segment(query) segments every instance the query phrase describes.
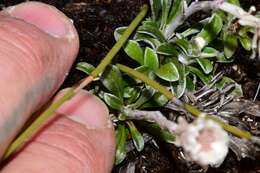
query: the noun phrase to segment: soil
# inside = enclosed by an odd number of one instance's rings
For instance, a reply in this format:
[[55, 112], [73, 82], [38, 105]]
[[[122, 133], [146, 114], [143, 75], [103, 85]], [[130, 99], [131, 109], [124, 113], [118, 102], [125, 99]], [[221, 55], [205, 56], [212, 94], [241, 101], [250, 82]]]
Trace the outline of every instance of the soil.
[[[141, 5], [149, 0], [143, 0], [40, 0], [42, 1], [55, 6], [62, 11], [73, 20], [76, 27], [79, 32], [81, 47], [75, 64], [83, 61], [96, 65], [106, 54], [115, 42], [113, 36], [113, 32], [116, 27], [128, 25], [138, 12]], [[200, 172], [203, 170], [196, 165], [187, 162], [182, 159], [183, 158], [181, 149], [165, 143], [152, 139], [147, 141], [145, 148], [142, 152], [133, 151], [129, 152], [125, 161], [119, 165], [114, 167], [113, 173], [124, 173], [132, 169], [135, 172], [146, 173], [161, 173], [165, 172], [169, 173], [192, 172]], [[243, 52], [238, 51], [236, 61], [231, 64], [221, 65], [219, 69], [224, 70], [227, 76], [231, 77], [241, 84], [246, 98], [250, 99], [254, 98], [259, 81], [260, 75], [260, 63], [251, 61], [242, 56]], [[260, 172], [260, 153], [255, 160], [243, 159], [239, 162], [231, 151], [225, 161], [220, 168], [216, 169], [210, 168], [206, 172], [219, 173], [225, 172], [230, 173], [255, 173]], [[77, 81], [84, 77], [84, 74], [76, 70], [72, 70], [67, 79], [63, 87], [73, 85]], [[247, 8], [254, 4], [259, 10], [260, 6], [259, 0], [241, 0], [243, 5]], [[0, 7], [4, 7], [16, 4], [25, 0], [5, 0], [0, 2]], [[260, 96], [258, 96], [256, 100], [260, 100]], [[123, 52], [120, 56], [124, 56]]]

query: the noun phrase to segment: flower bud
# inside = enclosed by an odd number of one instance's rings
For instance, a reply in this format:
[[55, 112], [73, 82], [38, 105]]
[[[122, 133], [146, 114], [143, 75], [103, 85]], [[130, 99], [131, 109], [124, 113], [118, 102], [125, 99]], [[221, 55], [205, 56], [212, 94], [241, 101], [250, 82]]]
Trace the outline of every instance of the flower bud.
[[207, 120], [199, 118], [189, 125], [184, 119], [180, 119], [177, 129], [176, 145], [183, 147], [185, 153], [189, 158], [202, 166], [210, 165], [214, 167], [219, 167], [224, 160], [228, 152], [228, 136], [227, 132], [222, 129], [220, 125], [215, 122], [211, 120]]

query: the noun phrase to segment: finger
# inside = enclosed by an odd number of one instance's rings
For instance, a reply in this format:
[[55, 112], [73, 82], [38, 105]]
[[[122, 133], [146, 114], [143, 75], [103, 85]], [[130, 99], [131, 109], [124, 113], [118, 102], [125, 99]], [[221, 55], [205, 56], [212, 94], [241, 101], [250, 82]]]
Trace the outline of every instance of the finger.
[[58, 116], [49, 123], [37, 134], [35, 138], [31, 141], [3, 168], [2, 173], [16, 173], [20, 172], [33, 173], [55, 173], [59, 172], [66, 173], [92, 173], [100, 173], [111, 172], [115, 150], [115, 140], [113, 127], [109, 119], [108, 111], [104, 104], [94, 96], [85, 91], [82, 91], [63, 105], [62, 108], [57, 111], [56, 116]]
[[28, 2], [8, 8], [0, 13], [0, 62], [1, 66], [0, 71], [0, 89], [1, 93], [0, 98], [0, 158], [9, 143], [15, 136], [24, 123], [33, 112], [41, 106], [56, 91], [63, 81], [78, 51], [79, 46], [77, 33], [71, 21], [63, 14], [53, 7], [37, 2]]

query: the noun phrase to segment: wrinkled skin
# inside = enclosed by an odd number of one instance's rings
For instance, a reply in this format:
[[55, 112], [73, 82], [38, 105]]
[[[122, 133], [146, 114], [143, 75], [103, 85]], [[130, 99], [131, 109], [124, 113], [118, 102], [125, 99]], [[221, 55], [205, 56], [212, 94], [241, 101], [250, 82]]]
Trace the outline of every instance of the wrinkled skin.
[[[0, 155], [2, 156], [7, 147], [18, 133], [29, 116], [50, 99], [57, 90], [64, 80], [77, 54], [79, 45], [77, 33], [70, 20], [55, 8], [40, 3], [32, 2], [28, 2], [17, 6], [9, 8], [4, 11], [0, 12], [0, 62], [1, 66], [0, 71], [0, 89], [1, 93], [0, 98]], [[65, 103], [35, 136], [16, 154], [3, 167], [1, 171], [10, 173], [17, 172], [37, 173], [46, 172], [58, 172], [69, 173], [76, 172], [80, 173], [91, 172], [110, 172], [112, 167], [115, 149], [114, 132], [112, 125], [108, 118], [108, 111], [104, 104], [94, 96], [82, 90], [80, 93], [71, 100]]]

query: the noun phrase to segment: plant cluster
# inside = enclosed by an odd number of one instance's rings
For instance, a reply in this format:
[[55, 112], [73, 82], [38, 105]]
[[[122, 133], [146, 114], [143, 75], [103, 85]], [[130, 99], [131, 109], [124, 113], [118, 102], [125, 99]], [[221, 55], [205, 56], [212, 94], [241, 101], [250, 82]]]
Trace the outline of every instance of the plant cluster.
[[[166, 142], [174, 144], [183, 148], [187, 157], [204, 167], [209, 165], [218, 167], [224, 160], [229, 148], [233, 150], [239, 158], [248, 157], [254, 157], [252, 153], [256, 151], [257, 143], [260, 144], [259, 138], [245, 128], [243, 122], [235, 115], [244, 112], [255, 116], [260, 112], [259, 108], [246, 101], [241, 99], [243, 95], [241, 87], [233, 80], [216, 71], [215, 65], [221, 63], [229, 63], [234, 60], [236, 51], [240, 45], [244, 50], [253, 52], [251, 58], [255, 58], [260, 55], [260, 19], [250, 13], [256, 13], [253, 7], [247, 12], [240, 7], [238, 0], [230, 0], [226, 2], [222, 0], [206, 1], [174, 0], [150, 0], [151, 13], [136, 30], [136, 33], [132, 33], [147, 12], [146, 5], [130, 26], [117, 28], [114, 33], [116, 44], [96, 68], [86, 62], [77, 63], [77, 68], [89, 75], [67, 93], [59, 100], [51, 105], [30, 127], [16, 139], [7, 152], [6, 157], [13, 153], [33, 132], [44, 120], [61, 105], [89, 83], [95, 81], [97, 85], [91, 91], [102, 99], [110, 107], [110, 113], [116, 129], [116, 141], [117, 145], [116, 158], [116, 164], [121, 163], [126, 156], [126, 144], [131, 138], [137, 151], [142, 151], [145, 144], [143, 130]], [[124, 61], [130, 63], [131, 68], [122, 64], [108, 65], [122, 46], [129, 59]], [[193, 16], [199, 11], [207, 11], [206, 17], [197, 16], [196, 22]], [[240, 109], [238, 105], [243, 105], [248, 109]], [[250, 108], [254, 107], [254, 112]]]
[[[251, 26], [240, 24], [239, 17], [221, 10], [221, 1], [213, 1], [191, 2], [183, 0], [150, 0], [151, 12], [151, 16], [146, 18], [124, 46], [123, 48], [125, 52], [133, 61], [129, 61], [134, 70], [149, 77], [150, 80], [156, 81], [165, 87], [182, 101], [191, 103], [207, 113], [213, 114], [217, 117], [229, 122], [230, 118], [224, 110], [237, 98], [243, 97], [241, 86], [231, 79], [220, 73], [218, 75], [214, 70], [214, 65], [218, 63], [229, 63], [234, 60], [236, 51], [239, 46], [243, 47], [247, 51], [254, 49], [252, 45], [254, 36], [257, 29]], [[181, 108], [176, 102], [171, 102], [160, 90], [156, 90], [148, 84], [139, 79], [132, 80], [133, 74], [129, 76], [124, 75], [120, 71], [124, 71], [120, 66], [110, 65], [103, 74], [99, 78], [103, 87], [97, 87], [92, 91], [96, 94], [100, 96], [111, 109], [111, 115], [115, 123], [117, 143], [116, 164], [122, 163], [126, 155], [126, 143], [130, 135], [137, 150], [140, 151], [144, 148], [144, 140], [136, 125], [147, 130], [147, 132], [157, 136], [158, 138], [167, 142], [177, 144], [176, 140], [179, 140], [183, 134], [192, 133], [186, 131], [178, 136], [177, 131], [181, 125], [169, 121], [164, 117], [169, 117], [169, 115], [162, 115], [159, 111], [166, 108], [175, 113], [177, 118], [180, 114], [190, 121], [194, 119], [186, 110]], [[204, 166], [209, 164], [213, 166], [219, 166], [226, 156], [227, 150], [224, 146], [218, 149], [214, 152], [225, 153], [222, 158], [214, 163], [210, 163], [209, 155], [204, 155], [206, 162], [202, 159], [198, 160], [195, 156], [191, 159]], [[77, 64], [77, 69], [89, 74], [96, 68], [85, 62]], [[206, 16], [195, 21], [188, 19], [198, 11], [213, 10], [214, 11]], [[115, 30], [114, 34], [115, 40], [119, 40], [127, 27], [120, 27]], [[242, 155], [248, 156], [247, 151], [242, 152], [242, 142], [236, 145], [241, 151], [234, 147], [230, 147], [237, 153], [238, 157]], [[229, 0], [227, 4], [233, 7], [240, 7], [239, 0]], [[148, 120], [149, 123], [137, 122], [131, 120]], [[242, 123], [239, 119], [235, 119], [238, 123]], [[126, 68], [125, 72], [130, 73]], [[192, 147], [196, 147], [194, 142]], [[235, 112], [235, 106], [232, 111]], [[186, 128], [190, 129], [187, 124]], [[181, 145], [185, 150], [185, 146]]]

